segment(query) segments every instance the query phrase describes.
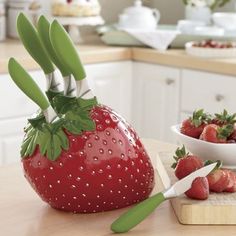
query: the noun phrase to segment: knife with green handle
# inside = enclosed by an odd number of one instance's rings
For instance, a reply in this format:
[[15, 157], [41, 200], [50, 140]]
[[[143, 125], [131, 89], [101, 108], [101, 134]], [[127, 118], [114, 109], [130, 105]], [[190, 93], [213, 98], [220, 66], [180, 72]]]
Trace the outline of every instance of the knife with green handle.
[[9, 61], [8, 66], [9, 73], [12, 79], [19, 88], [33, 101], [40, 107], [43, 112], [45, 116], [46, 121], [49, 123], [53, 121], [57, 116], [57, 115], [51, 106], [47, 99], [38, 86], [32, 78], [18, 62], [13, 58], [12, 57]]
[[204, 177], [208, 175], [215, 167], [218, 163], [214, 163], [201, 168], [194, 172], [177, 182], [170, 188], [151, 197], [145, 200], [129, 210], [119, 217], [111, 226], [111, 230], [116, 233], [124, 233], [128, 231], [133, 228], [141, 222], [147, 217], [163, 202], [168, 199], [177, 197], [181, 195], [185, 192], [190, 189], [193, 181], [198, 177]]
[[50, 28], [50, 40], [55, 51], [58, 56], [62, 62], [70, 70], [74, 77], [76, 81], [77, 95], [77, 97], [80, 97], [85, 96], [85, 98], [90, 98], [94, 97], [91, 90], [88, 85], [87, 80], [85, 80], [86, 76], [86, 74], [83, 66], [81, 62], [80, 58], [74, 45], [72, 41], [62, 25], [61, 25], [55, 20], [54, 20]]
[[60, 71], [63, 77], [64, 81], [64, 94], [66, 95], [70, 95], [72, 94], [74, 89], [72, 88], [71, 79], [71, 73], [70, 71], [57, 55], [51, 43], [49, 35], [50, 26], [50, 22], [42, 15], [40, 17], [38, 21], [37, 28], [40, 39], [46, 49], [51, 60], [56, 66]]
[[59, 84], [57, 81], [57, 79], [54, 74], [55, 70], [54, 66], [49, 57], [42, 43], [41, 42], [37, 32], [35, 28], [23, 13], [20, 13], [17, 19], [17, 28], [19, 36], [24, 46], [29, 53], [40, 66], [44, 72], [46, 76], [48, 85], [47, 84], [48, 89], [55, 91], [59, 91]]

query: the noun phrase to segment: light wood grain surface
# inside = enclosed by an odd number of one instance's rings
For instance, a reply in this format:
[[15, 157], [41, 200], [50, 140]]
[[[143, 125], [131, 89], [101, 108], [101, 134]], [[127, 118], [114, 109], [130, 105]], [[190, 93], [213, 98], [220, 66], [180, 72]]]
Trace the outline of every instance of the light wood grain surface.
[[[130, 60], [132, 54], [131, 49], [123, 47], [109, 47], [102, 44], [97, 45], [84, 45], [77, 47], [80, 54], [81, 59], [84, 64], [100, 63], [107, 62], [119, 61]], [[8, 41], [0, 43], [0, 74], [7, 73], [7, 67], [8, 61], [10, 57], [14, 57], [28, 70], [34, 70], [39, 69], [38, 65], [31, 57], [20, 42], [17, 40], [8, 40]]]
[[[22, 172], [20, 164], [0, 168], [0, 235], [5, 236], [106, 236], [113, 235], [109, 229], [110, 224], [122, 213], [127, 209], [123, 209], [104, 213], [90, 214], [86, 215], [65, 213], [52, 209], [39, 199], [24, 178]], [[165, 202], [146, 220], [130, 232], [123, 235], [138, 236], [156, 236], [160, 235], [169, 236], [181, 236], [185, 235], [192, 236], [197, 236], [201, 234], [203, 236], [220, 236], [224, 235], [231, 236], [236, 236], [236, 226], [184, 226], [179, 223], [171, 207], [169, 202]], [[176, 146], [162, 143], [152, 140], [144, 140], [147, 149], [150, 154], [155, 165], [156, 163], [156, 153], [173, 152]], [[157, 189], [162, 189], [163, 187], [157, 175]]]
[[[85, 45], [76, 46], [79, 52], [83, 63], [88, 64], [119, 61], [131, 60], [149, 63], [159, 64], [173, 67], [191, 69], [223, 74], [230, 75], [236, 75], [236, 58], [224, 59], [204, 59], [187, 55], [184, 50], [176, 49], [171, 49], [164, 52], [160, 52], [156, 50], [147, 48], [116, 47], [107, 46], [100, 43]], [[8, 40], [8, 41], [0, 43], [0, 74], [7, 73], [7, 64], [10, 57], [14, 57], [28, 70], [32, 70], [39, 69], [39, 67], [29, 55], [26, 51], [23, 46], [19, 41], [15, 40]]]

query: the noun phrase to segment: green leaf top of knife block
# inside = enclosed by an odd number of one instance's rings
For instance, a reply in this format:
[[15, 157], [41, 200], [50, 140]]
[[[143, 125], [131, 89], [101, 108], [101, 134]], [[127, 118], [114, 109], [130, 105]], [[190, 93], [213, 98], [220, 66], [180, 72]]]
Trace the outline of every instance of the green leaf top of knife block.
[[18, 33], [22, 42], [29, 53], [41, 67], [43, 70], [45, 74], [49, 74], [53, 72], [55, 69], [49, 57], [42, 44], [40, 40], [37, 32], [35, 28], [23, 13], [20, 13], [17, 19], [17, 27]]
[[64, 28], [55, 20], [54, 20], [50, 28], [50, 39], [54, 49], [61, 60], [70, 70], [76, 80], [82, 80], [87, 77], [83, 66], [81, 62], [80, 58], [74, 45]]
[[13, 58], [9, 59], [8, 69], [11, 76], [11, 77], [17, 86], [32, 100], [43, 110], [46, 110], [50, 105], [47, 99], [33, 79], [31, 77], [17, 61]]
[[60, 59], [57, 55], [51, 43], [49, 35], [50, 25], [49, 21], [43, 16], [41, 16], [38, 21], [38, 23], [37, 27], [39, 36], [50, 57], [50, 58], [60, 71], [63, 76], [68, 76], [71, 74], [67, 67], [62, 63]]
[[85, 100], [81, 98], [69, 97], [63, 95], [59, 95], [54, 97], [57, 110], [59, 114], [59, 119], [52, 123], [47, 123], [44, 116], [41, 111], [35, 118], [27, 120], [30, 121], [28, 125], [25, 129], [25, 135], [24, 140], [21, 147], [21, 157], [26, 158], [30, 157], [35, 151], [38, 145], [40, 154], [45, 156], [48, 160], [55, 161], [60, 157], [62, 150], [68, 150], [69, 146], [69, 140], [66, 134], [65, 130], [69, 131], [70, 133], [75, 135], [82, 134], [83, 131], [92, 131], [96, 129], [96, 125], [91, 117], [90, 112], [97, 103], [96, 98]]

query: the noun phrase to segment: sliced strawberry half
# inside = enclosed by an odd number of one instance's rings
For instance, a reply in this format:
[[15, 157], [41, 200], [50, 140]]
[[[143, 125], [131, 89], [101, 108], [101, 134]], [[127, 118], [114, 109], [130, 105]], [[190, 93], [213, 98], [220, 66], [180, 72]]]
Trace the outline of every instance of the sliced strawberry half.
[[227, 187], [229, 185], [230, 181], [227, 171], [220, 169], [218, 169], [216, 170], [207, 176], [207, 177], [209, 184], [210, 191], [220, 193], [218, 192], [223, 192]]
[[236, 192], [236, 174], [230, 170], [223, 170], [226, 171], [228, 173], [229, 183], [225, 189], [224, 191], [226, 192], [230, 192], [231, 193]]
[[208, 181], [206, 177], [198, 177], [193, 181], [191, 189], [190, 189], [186, 192], [185, 193], [186, 196], [192, 199], [202, 200], [206, 200], [208, 198], [209, 194], [209, 185]]

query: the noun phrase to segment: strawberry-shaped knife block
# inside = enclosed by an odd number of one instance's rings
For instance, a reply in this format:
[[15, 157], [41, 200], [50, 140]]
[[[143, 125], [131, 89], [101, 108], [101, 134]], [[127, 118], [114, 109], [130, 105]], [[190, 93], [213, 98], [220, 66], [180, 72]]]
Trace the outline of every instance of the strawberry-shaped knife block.
[[[76, 96], [53, 91], [49, 86], [47, 93], [48, 100], [29, 75], [14, 58], [9, 60], [9, 72], [13, 80], [24, 93], [39, 105], [41, 109], [33, 119], [29, 119], [29, 123], [25, 129], [25, 135], [21, 150], [22, 161], [26, 178], [34, 189], [42, 199], [54, 208], [77, 213], [87, 213], [105, 211], [124, 207], [146, 199], [152, 191], [154, 184], [154, 173], [152, 165], [143, 145], [136, 133], [124, 119], [110, 108], [99, 104], [86, 83], [84, 70], [77, 53], [67, 34], [61, 25], [54, 21], [49, 28], [45, 28], [47, 43], [51, 45], [51, 51], [47, 50], [42, 35], [39, 29], [40, 41], [50, 58], [56, 65], [61, 64], [71, 73], [70, 78], [74, 78], [76, 82]], [[22, 32], [22, 28], [33, 27], [22, 13], [18, 19], [18, 31]], [[46, 18], [41, 17], [38, 25], [47, 25]], [[55, 63], [55, 58], [59, 63]]]

